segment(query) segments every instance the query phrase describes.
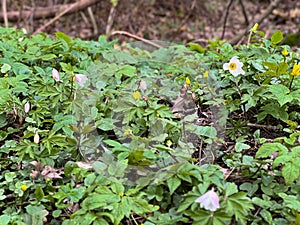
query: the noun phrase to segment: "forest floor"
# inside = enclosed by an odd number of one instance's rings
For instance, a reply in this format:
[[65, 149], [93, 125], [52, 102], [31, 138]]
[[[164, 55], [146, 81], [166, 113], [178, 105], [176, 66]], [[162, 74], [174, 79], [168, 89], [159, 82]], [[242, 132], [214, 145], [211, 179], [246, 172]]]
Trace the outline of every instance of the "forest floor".
[[[203, 0], [199, 1], [195, 0], [182, 1], [178, 0], [161, 1], [153, 0], [142, 1], [130, 0], [119, 0], [115, 8], [109, 0], [96, 1], [88, 7], [83, 7], [62, 16], [59, 15], [64, 9], [79, 1], [71, 0], [37, 0], [27, 4], [24, 0], [22, 7], [18, 1], [12, 1], [7, 4], [7, 13], [15, 12], [17, 14], [22, 16], [17, 18], [8, 18], [8, 25], [19, 28], [24, 28], [30, 33], [42, 31], [52, 35], [55, 31], [60, 31], [65, 33], [72, 37], [77, 37], [88, 40], [97, 39], [99, 35], [106, 35], [113, 39], [118, 39], [125, 42], [132, 41], [132, 38], [115, 31], [125, 31], [136, 36], [151, 40], [156, 40], [180, 43], [197, 42], [205, 44], [208, 40], [217, 37], [228, 41], [233, 44], [238, 44], [245, 43], [247, 38], [244, 34], [257, 22], [259, 22], [259, 29], [265, 32], [267, 38], [276, 30], [279, 29], [285, 34], [298, 34], [300, 27], [300, 1], [292, 0], [279, 1], [275, 0], [278, 4], [268, 13], [272, 1], [265, 0], [263, 1], [252, 0], [248, 1], [242, 0], [230, 0], [226, 1], [210, 0]], [[48, 12], [56, 6], [57, 10], [54, 15]], [[37, 19], [36, 15], [41, 12], [45, 11], [44, 15]], [[81, 0], [81, 2], [94, 2], [91, 0]], [[0, 17], [3, 22], [3, 12]]]

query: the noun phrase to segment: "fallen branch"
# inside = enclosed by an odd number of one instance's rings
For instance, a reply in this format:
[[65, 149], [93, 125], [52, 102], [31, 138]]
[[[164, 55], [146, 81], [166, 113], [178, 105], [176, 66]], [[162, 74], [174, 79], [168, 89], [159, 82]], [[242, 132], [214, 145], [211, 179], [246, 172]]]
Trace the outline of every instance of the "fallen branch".
[[81, 0], [81, 1], [74, 3], [68, 5], [68, 8], [67, 8], [52, 19], [36, 30], [33, 34], [33, 35], [41, 32], [47, 27], [56, 21], [60, 18], [68, 13], [72, 12], [77, 11], [80, 9], [82, 9], [98, 2], [98, 0]]
[[157, 48], [161, 48], [164, 47], [151, 41], [135, 35], [125, 31], [115, 31], [110, 35], [114, 35], [118, 34], [127, 36], [143, 42], [148, 44]]
[[[64, 14], [70, 14], [83, 9], [94, 4], [98, 2], [97, 0], [80, 0], [79, 2], [61, 5], [55, 5], [51, 7], [47, 7], [41, 8], [39, 7], [35, 9], [35, 13], [33, 15], [33, 19], [49, 18], [55, 16], [58, 12], [62, 12], [68, 9], [66, 13]], [[18, 21], [21, 17], [21, 19], [25, 19], [29, 18], [32, 14], [32, 10], [25, 10], [21, 11], [16, 11], [6, 12], [6, 16], [9, 22], [15, 22]], [[4, 13], [0, 11], [0, 21], [2, 22], [4, 19]]]

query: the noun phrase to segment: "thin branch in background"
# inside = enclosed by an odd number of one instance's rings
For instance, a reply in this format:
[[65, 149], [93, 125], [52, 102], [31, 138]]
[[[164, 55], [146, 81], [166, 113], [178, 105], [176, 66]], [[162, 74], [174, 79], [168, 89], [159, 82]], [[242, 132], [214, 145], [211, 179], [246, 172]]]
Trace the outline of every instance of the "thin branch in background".
[[20, 23], [23, 16], [22, 14], [23, 12], [25, 2], [24, 4], [24, 1], [26, 0], [21, 0], [21, 4], [19, 8], [19, 16], [17, 20], [17, 27], [20, 28], [21, 28]]
[[116, 7], [113, 5], [110, 10], [109, 16], [108, 16], [106, 28], [105, 33], [108, 34], [111, 32], [112, 26], [113, 24], [116, 11]]
[[227, 6], [225, 15], [224, 19], [223, 28], [222, 32], [221, 39], [224, 39], [225, 32], [226, 28], [227, 18], [228, 20], [229, 11], [232, 5], [233, 1], [234, 0], [230, 0], [230, 1]]
[[251, 28], [255, 23], [261, 24], [265, 18], [266, 18], [271, 14], [274, 9], [276, 9], [279, 4], [282, 0], [273, 0], [264, 12], [264, 13], [260, 15], [256, 21], [253, 21], [253, 24], [249, 24], [246, 28], [241, 34], [237, 35], [233, 39], [229, 41], [230, 44], [235, 45], [238, 43]]
[[110, 35], [114, 35], [118, 34], [127, 36], [143, 42], [148, 44], [157, 48], [161, 48], [164, 47], [160, 45], [151, 41], [138, 36], [125, 31], [115, 31]]
[[93, 28], [93, 34], [96, 35], [98, 34], [98, 29], [94, 14], [93, 13], [92, 8], [90, 7], [88, 7], [87, 10], [90, 17]]
[[5, 27], [8, 28], [8, 22], [7, 13], [7, 9], [6, 0], [2, 0], [2, 4], [3, 18]]
[[241, 6], [243, 15], [245, 19], [245, 24], [248, 25], [249, 25], [249, 22], [247, 14], [243, 3], [243, 0], [239, 0], [239, 2]]
[[35, 11], [36, 7], [35, 0], [31, 0], [31, 6], [32, 4], [30, 17], [29, 19], [29, 23], [31, 27], [31, 31], [35, 30], [34, 29], [34, 19]]
[[75, 12], [78, 10], [85, 8], [98, 2], [98, 0], [82, 0], [68, 5], [67, 6], [63, 11], [46, 23], [36, 30], [33, 34], [36, 34], [41, 32], [47, 27], [55, 22], [63, 16], [68, 13]]

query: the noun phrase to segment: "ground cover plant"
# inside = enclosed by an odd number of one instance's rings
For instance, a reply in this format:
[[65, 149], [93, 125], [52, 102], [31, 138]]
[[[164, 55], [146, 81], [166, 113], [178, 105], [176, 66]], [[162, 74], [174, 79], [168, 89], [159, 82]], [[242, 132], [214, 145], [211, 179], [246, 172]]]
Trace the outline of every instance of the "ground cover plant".
[[119, 47], [117, 40], [108, 42], [103, 35], [96, 41], [84, 41], [77, 38], [73, 39], [58, 31], [53, 38], [42, 33], [30, 37], [21, 30], [0, 28], [1, 47], [0, 141], [1, 172], [0, 177], [0, 224], [116, 224], [160, 224], [300, 224], [299, 136], [300, 66], [298, 50], [282, 44], [283, 36], [279, 30], [274, 32], [270, 39], [264, 38], [264, 33], [255, 25], [249, 32], [248, 45], [234, 46], [218, 39], [212, 40], [204, 47], [194, 43], [188, 45], [168, 44], [161, 48], [154, 48], [137, 43]]

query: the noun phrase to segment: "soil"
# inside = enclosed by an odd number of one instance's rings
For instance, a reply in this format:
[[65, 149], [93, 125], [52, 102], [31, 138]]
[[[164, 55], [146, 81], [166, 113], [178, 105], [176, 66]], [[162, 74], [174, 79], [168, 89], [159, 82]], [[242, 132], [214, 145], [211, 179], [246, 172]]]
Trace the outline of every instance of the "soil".
[[[50, 22], [49, 26], [42, 30], [52, 35], [57, 31], [61, 31], [72, 37], [78, 37], [88, 40], [96, 40], [99, 35], [107, 35], [111, 39], [117, 38], [122, 42], [127, 42], [133, 39], [125, 35], [111, 35], [115, 31], [126, 31], [132, 34], [146, 39], [182, 43], [192, 42], [206, 43], [208, 39], [213, 39], [216, 37], [230, 41], [236, 38], [242, 33], [248, 30], [249, 26], [253, 26], [258, 19], [262, 16], [273, 1], [265, 0], [261, 1], [255, 0], [188, 0], [184, 1], [180, 0], [170, 0], [166, 1], [150, 0], [100, 0], [91, 6], [76, 10], [69, 14], [62, 16], [55, 22]], [[30, 33], [34, 33], [56, 16], [62, 11], [58, 10], [56, 14], [51, 16], [45, 14], [42, 18], [36, 19], [34, 15], [46, 8], [50, 9], [56, 6], [68, 6], [73, 3], [80, 2], [77, 0], [41, 0], [29, 1], [24, 0], [22, 1], [11, 1], [7, 2], [7, 12], [8, 14], [14, 11], [24, 16], [8, 20], [10, 26], [18, 28], [24, 28]], [[271, 35], [275, 30], [279, 29], [285, 34], [298, 34], [300, 29], [300, 1], [294, 0], [281, 0], [277, 7], [269, 13], [266, 14], [264, 19], [259, 25], [259, 29], [265, 32], [267, 37]], [[247, 42], [244, 35], [236, 42], [239, 44]], [[294, 44], [299, 46], [300, 39], [297, 35], [298, 38]], [[118, 2], [115, 8], [111, 2]], [[25, 17], [25, 11], [29, 11], [29, 14]], [[3, 12], [0, 18], [3, 22]], [[224, 22], [227, 16], [226, 27]], [[89, 0], [80, 0], [84, 2]]]

